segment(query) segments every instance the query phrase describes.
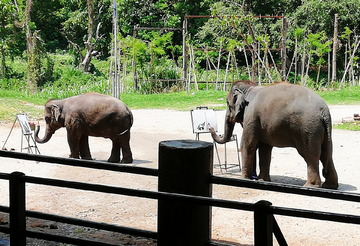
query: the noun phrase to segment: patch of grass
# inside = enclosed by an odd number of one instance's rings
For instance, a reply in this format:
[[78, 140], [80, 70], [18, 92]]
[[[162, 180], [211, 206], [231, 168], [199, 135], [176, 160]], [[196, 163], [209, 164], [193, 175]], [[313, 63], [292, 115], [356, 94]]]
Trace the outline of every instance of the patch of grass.
[[332, 91], [319, 91], [318, 94], [324, 99], [327, 104], [332, 105], [352, 105], [359, 104], [360, 102], [360, 86], [349, 86], [340, 90]]
[[332, 128], [337, 129], [345, 130], [356, 131], [360, 131], [360, 122], [354, 121], [356, 122], [350, 122], [334, 125], [334, 127]]
[[[128, 105], [130, 109], [161, 109], [184, 110], [189, 110], [193, 109], [197, 106], [207, 106], [210, 108], [219, 109], [226, 109], [226, 102], [225, 98], [228, 92], [220, 91], [194, 91], [190, 92], [179, 92], [159, 94], [146, 94], [130, 93], [121, 95], [121, 99]], [[14, 121], [16, 117], [16, 114], [23, 113], [27, 115], [32, 122], [40, 119], [43, 116], [44, 110], [43, 106], [51, 96], [49, 94], [40, 92], [35, 95], [29, 95], [23, 92], [14, 91], [0, 90], [0, 123], [10, 123]], [[65, 98], [59, 95], [61, 94], [56, 94], [58, 99]], [[53, 95], [56, 93], [56, 88]]]
[[189, 92], [178, 92], [159, 94], [139, 94], [135, 93], [129, 94], [125, 94], [121, 95], [121, 99], [132, 109], [145, 109], [147, 108], [158, 109], [189, 110], [193, 109], [197, 106], [208, 106], [209, 108], [220, 109], [226, 109], [226, 96], [228, 92], [220, 91], [191, 91]]
[[25, 100], [21, 100], [12, 98], [0, 98], [0, 122], [3, 123], [10, 123], [15, 121], [17, 113], [18, 114], [19, 114], [23, 113], [27, 115], [30, 121], [35, 121], [40, 119], [43, 115], [44, 110], [43, 106], [36, 105]]

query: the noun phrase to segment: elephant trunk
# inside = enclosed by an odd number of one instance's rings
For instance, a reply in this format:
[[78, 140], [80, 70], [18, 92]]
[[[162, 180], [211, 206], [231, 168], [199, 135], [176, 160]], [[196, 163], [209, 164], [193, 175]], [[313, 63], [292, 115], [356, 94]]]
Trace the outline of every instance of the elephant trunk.
[[217, 135], [213, 128], [210, 128], [210, 130], [212, 137], [214, 141], [220, 144], [223, 144], [227, 142], [231, 139], [233, 132], [235, 124], [235, 122], [228, 114], [225, 120], [225, 127], [223, 136], [219, 136], [218, 133]]
[[39, 125], [36, 127], [35, 134], [35, 139], [37, 143], [44, 143], [48, 142], [51, 138], [53, 134], [53, 131], [52, 133], [49, 129], [47, 125], [46, 132], [44, 138], [40, 139], [38, 136], [38, 134], [40, 130], [40, 126]]

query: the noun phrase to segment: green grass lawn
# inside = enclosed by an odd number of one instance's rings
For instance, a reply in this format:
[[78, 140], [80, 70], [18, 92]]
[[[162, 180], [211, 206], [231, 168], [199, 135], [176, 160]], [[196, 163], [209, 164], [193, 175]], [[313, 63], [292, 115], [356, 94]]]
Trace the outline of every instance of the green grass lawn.
[[[130, 93], [121, 95], [121, 99], [132, 109], [167, 109], [187, 111], [193, 109], [197, 106], [207, 106], [219, 110], [226, 109], [226, 96], [228, 92], [209, 90], [208, 91], [200, 90], [201, 91], [179, 92], [156, 94], [145, 94]], [[24, 93], [16, 91], [12, 91], [0, 90], [0, 122], [5, 123], [14, 122], [16, 114], [23, 113], [27, 114], [30, 120], [35, 121], [39, 119], [43, 116], [43, 106], [49, 98], [44, 98], [41, 93], [34, 95], [28, 95]], [[354, 104], [359, 104], [360, 100], [360, 86], [356, 86], [354, 87], [348, 87], [338, 91], [322, 91], [317, 93], [330, 105], [341, 104], [347, 105]], [[359, 124], [344, 124], [335, 126], [335, 128], [352, 130], [360, 130]]]

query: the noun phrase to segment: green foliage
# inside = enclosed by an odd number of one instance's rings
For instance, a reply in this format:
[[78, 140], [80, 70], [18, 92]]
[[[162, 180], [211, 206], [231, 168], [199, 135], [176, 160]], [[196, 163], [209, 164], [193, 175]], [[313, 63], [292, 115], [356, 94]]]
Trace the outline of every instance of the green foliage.
[[[75, 66], [74, 63], [73, 57], [69, 55], [50, 55], [48, 58], [54, 66], [53, 75], [50, 79], [46, 80], [38, 87], [38, 91], [34, 96], [48, 99], [53, 98], [61, 98], [92, 91], [97, 91], [102, 93], [106, 93], [108, 89], [108, 73], [109, 61], [103, 61], [93, 60], [97, 68], [93, 73], [84, 73]], [[0, 90], [10, 90], [19, 91], [25, 93], [27, 92], [27, 84], [24, 75], [27, 68], [26, 63], [22, 60], [15, 59], [11, 64], [13, 68], [13, 74], [19, 76], [13, 78], [0, 80]]]
[[[237, 58], [235, 63], [231, 62], [230, 67], [234, 75], [232, 79], [249, 78], [243, 53], [235, 52], [237, 50], [249, 49], [246, 44], [261, 43], [260, 56], [265, 65], [259, 59], [253, 62], [258, 70], [259, 65], [265, 67], [274, 62], [272, 68], [260, 68], [259, 77], [265, 80], [270, 76], [278, 80], [279, 72], [275, 69], [280, 66], [280, 52], [271, 51], [275, 62], [270, 61], [269, 49], [280, 47], [282, 22], [269, 18], [254, 18], [253, 15], [285, 15], [288, 21], [287, 30], [287, 46], [288, 58], [294, 51], [296, 42], [298, 42], [298, 56], [305, 59], [312, 55], [309, 65], [310, 71], [306, 73], [308, 84], [314, 89], [329, 85], [326, 76], [322, 69], [329, 65], [325, 57], [330, 46], [334, 28], [334, 14], [339, 13], [339, 33], [342, 33], [338, 65], [342, 65], [349, 60], [350, 55], [344, 59], [345, 47], [354, 47], [360, 13], [360, 2], [356, 0], [340, 0], [335, 2], [310, 0], [306, 1], [291, 0], [245, 1], [241, 0], [223, 1], [209, 0], [161, 1], [116, 0], [117, 14], [122, 46], [121, 64], [126, 64], [122, 67], [123, 79], [128, 81], [126, 90], [130, 91], [134, 87], [142, 93], [155, 93], [183, 89], [180, 83], [159, 82], [158, 79], [181, 79], [182, 73], [180, 68], [182, 60], [182, 33], [177, 31], [171, 33], [141, 30], [137, 32], [137, 39], [132, 38], [134, 26], [143, 27], [181, 27], [185, 15], [212, 15], [220, 18], [187, 18], [188, 33], [191, 38], [189, 45], [193, 45], [194, 49], [201, 48], [217, 49], [221, 39], [223, 47], [232, 53], [232, 59]], [[23, 59], [26, 48], [26, 39], [23, 19], [26, 1], [16, 1], [17, 5], [11, 0], [1, 0], [0, 6], [0, 84], [2, 88], [24, 89], [23, 77], [27, 74], [34, 87], [42, 88], [44, 84], [63, 83], [62, 79], [63, 73], [45, 53], [36, 58], [29, 54], [28, 73], [19, 71], [12, 66], [11, 60]], [[78, 45], [80, 51], [84, 53], [86, 49], [85, 43], [88, 31], [88, 14], [86, 1], [74, 0], [53, 0], [49, 1], [33, 1], [30, 26], [32, 33], [37, 29], [37, 36], [41, 39], [44, 50], [48, 51], [74, 55], [71, 66], [77, 66], [79, 55], [65, 38]], [[95, 81], [96, 87], [106, 88], [106, 65], [109, 59], [112, 39], [113, 0], [93, 0], [94, 6], [95, 25], [99, 24], [101, 38], [96, 45], [97, 56], [93, 63], [92, 75], [75, 75], [74, 79]], [[219, 52], [210, 52], [195, 51], [196, 75], [200, 78], [214, 78], [213, 72], [205, 69], [208, 56], [215, 62]], [[227, 63], [227, 54], [222, 53], [220, 66], [223, 70]], [[358, 52], [353, 59], [354, 65], [358, 65]], [[139, 81], [132, 81], [132, 75], [135, 71]], [[71, 81], [66, 75], [78, 72], [64, 72], [66, 80]], [[344, 72], [342, 66], [338, 71], [338, 77]], [[310, 34], [322, 36], [312, 40]], [[221, 70], [219, 81], [225, 77]], [[137, 65], [132, 67], [133, 56]], [[289, 75], [295, 78], [295, 73], [291, 71]], [[97, 64], [97, 60], [107, 61]], [[250, 52], [246, 51], [250, 58]]]
[[345, 27], [349, 27], [351, 30], [355, 30], [358, 25], [358, 20], [360, 17], [360, 2], [356, 0], [325, 1], [310, 0], [306, 1], [302, 1], [300, 5], [296, 8], [292, 9], [288, 13], [289, 20], [292, 24], [290, 28], [296, 28], [300, 27], [311, 32], [317, 32], [324, 31], [327, 36], [332, 37], [334, 29], [333, 28], [334, 17], [336, 13], [338, 13], [342, 23], [339, 27], [339, 33], [341, 33]]

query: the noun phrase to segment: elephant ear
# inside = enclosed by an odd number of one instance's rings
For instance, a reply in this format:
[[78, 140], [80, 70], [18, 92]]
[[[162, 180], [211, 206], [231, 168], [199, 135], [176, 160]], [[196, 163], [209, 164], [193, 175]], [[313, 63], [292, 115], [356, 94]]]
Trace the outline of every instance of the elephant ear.
[[246, 100], [246, 92], [243, 91], [239, 89], [235, 89], [234, 94], [234, 102], [236, 115], [235, 116], [237, 122], [243, 122], [244, 118], [244, 114], [246, 106], [250, 103]]
[[58, 105], [52, 104], [51, 112], [53, 117], [53, 120], [54, 118], [57, 123], [59, 120], [60, 114], [61, 116], [61, 111], [62, 111], [60, 107]]

